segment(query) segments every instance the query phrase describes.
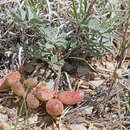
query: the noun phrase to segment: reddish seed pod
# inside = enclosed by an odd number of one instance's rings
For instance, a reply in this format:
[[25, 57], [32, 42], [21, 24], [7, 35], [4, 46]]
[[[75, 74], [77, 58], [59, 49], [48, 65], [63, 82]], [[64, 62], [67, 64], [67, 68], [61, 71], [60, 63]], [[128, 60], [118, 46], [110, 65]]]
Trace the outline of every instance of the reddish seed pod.
[[56, 116], [61, 115], [62, 111], [63, 113], [64, 108], [62, 102], [57, 99], [53, 99], [49, 100], [46, 104], [46, 110], [48, 113], [49, 114], [52, 116]]
[[27, 80], [24, 80], [24, 86], [28, 88], [28, 87], [31, 88], [35, 87], [37, 83], [37, 81], [36, 80], [32, 78], [28, 78]]
[[1, 79], [0, 80], [0, 90], [3, 90], [7, 88], [10, 88], [12, 83], [13, 83], [17, 80], [20, 80], [21, 77], [19, 72], [18, 71], [14, 71], [16, 72], [13, 72], [7, 75]]
[[44, 87], [43, 88], [41, 87], [39, 88], [37, 88], [36, 91], [36, 97], [41, 101], [47, 101], [53, 98], [54, 94], [53, 96], [53, 91], [50, 90]]
[[7, 83], [5, 78], [1, 78], [3, 79], [0, 79], [0, 90], [3, 90], [9, 88], [9, 87]]
[[25, 92], [25, 89], [21, 82], [17, 80], [16, 82], [11, 85], [11, 88], [16, 95], [20, 96], [24, 96]]
[[13, 82], [14, 84], [15, 82], [20, 80], [21, 76], [19, 72], [17, 71], [10, 73], [7, 77], [7, 81], [6, 81], [8, 85], [8, 86], [12, 86]]
[[84, 96], [84, 94], [85, 93], [81, 92], [76, 91], [78, 92], [64, 91], [66, 92], [62, 92], [58, 94], [58, 99], [64, 104], [69, 105], [73, 105], [83, 100]]
[[40, 104], [38, 99], [30, 92], [31, 93], [28, 93], [26, 101], [29, 108], [35, 109], [39, 107], [39, 103]]

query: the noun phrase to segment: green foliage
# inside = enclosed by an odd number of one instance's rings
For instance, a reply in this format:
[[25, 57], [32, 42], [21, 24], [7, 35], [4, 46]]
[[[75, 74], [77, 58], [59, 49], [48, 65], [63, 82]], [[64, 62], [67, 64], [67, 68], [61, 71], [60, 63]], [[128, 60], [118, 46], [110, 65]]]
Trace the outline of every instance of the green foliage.
[[86, 0], [80, 0], [80, 6], [79, 13], [77, 7], [74, 1], [75, 0], [72, 0], [72, 4], [75, 20], [76, 18], [76, 22], [77, 26], [80, 26], [80, 21], [81, 21], [85, 18], [87, 10], [88, 6], [87, 8], [88, 4], [88, 1]]
[[60, 33], [60, 31], [59, 27], [54, 27], [48, 26], [46, 27], [41, 29], [45, 36], [45, 40], [40, 40], [38, 41], [40, 48], [35, 46], [33, 50], [33, 54], [38, 56], [39, 55], [45, 59], [43, 60], [47, 60], [45, 61], [50, 64], [55, 70], [58, 70], [58, 66], [61, 64], [62, 66], [64, 63], [64, 59], [63, 61], [62, 55], [65, 49], [67, 48], [68, 44], [68, 43], [65, 38], [66, 38], [67, 34], [63, 32]]
[[26, 130], [28, 117], [28, 108], [26, 103], [26, 99], [29, 89], [29, 87], [26, 91], [24, 97], [23, 95], [23, 100], [19, 111], [18, 115], [16, 119], [16, 124], [15, 122], [14, 130], [18, 129], [17, 128], [18, 122], [20, 117], [21, 117], [23, 109], [24, 106], [26, 113], [26, 115], [24, 125], [24, 130]]
[[35, 12], [32, 12], [31, 8], [27, 6], [26, 8], [25, 6], [25, 9], [20, 8], [14, 9], [11, 10], [11, 15], [15, 23], [19, 26], [20, 26], [25, 29], [31, 28], [35, 28], [36, 26], [36, 28], [42, 26], [46, 23], [49, 22], [45, 19], [41, 19], [38, 15], [37, 16]]
[[[83, 37], [82, 40], [81, 45], [82, 43], [82, 48], [87, 49], [87, 51], [91, 54], [95, 56], [97, 56], [101, 55], [101, 49], [102, 51], [104, 50], [112, 54], [114, 54], [114, 50], [112, 49], [113, 45], [113, 41], [114, 37], [112, 34], [113, 30], [114, 30], [118, 27], [117, 26], [113, 24], [117, 21], [121, 19], [120, 18], [121, 14], [120, 13], [111, 18], [107, 19], [103, 21], [104, 20], [99, 20], [99, 19], [95, 17], [91, 17], [87, 18], [86, 16], [88, 7], [88, 1], [84, 0], [80, 0], [80, 11], [78, 11], [77, 7], [74, 1], [75, 0], [72, 0], [73, 10], [73, 12], [75, 17], [76, 25], [78, 28], [78, 37], [82, 36]], [[106, 2], [105, 2], [101, 4], [103, 5], [104, 6], [103, 4], [106, 4]], [[103, 9], [99, 11], [102, 12], [100, 11], [105, 10]], [[112, 24], [114, 25], [112, 27], [111, 24]], [[101, 6], [100, 7], [101, 9]]]
[[28, 6], [35, 12], [39, 11], [38, 10], [42, 11], [44, 8], [44, 6], [46, 2], [46, 0], [18, 0], [20, 5], [23, 3], [24, 3], [23, 6], [26, 5], [24, 6]]
[[[82, 51], [85, 50], [89, 53], [94, 56], [99, 56], [105, 53], [110, 53], [114, 54], [114, 51], [112, 50], [113, 42], [112, 42], [114, 38], [112, 34], [113, 30], [117, 29], [116, 28], [116, 25], [111, 26], [111, 24], [115, 23], [116, 21], [120, 19], [120, 14], [118, 14], [111, 18], [103, 20], [101, 20], [95, 17], [86, 17], [87, 10], [89, 5], [87, 0], [80, 0], [80, 4], [79, 11], [77, 6], [74, 1], [75, 0], [72, 0], [73, 11], [75, 19], [75, 22], [73, 23], [72, 24], [77, 33], [73, 33], [73, 35], [69, 32], [65, 32], [63, 28], [65, 24], [65, 20], [61, 21], [63, 22], [57, 21], [57, 23], [51, 23], [47, 20], [44, 18], [39, 17], [36, 12], [31, 8], [35, 5], [34, 4], [32, 0], [30, 1], [32, 6], [28, 6], [28, 4], [24, 4], [26, 5], [11, 11], [11, 15], [15, 23], [19, 26], [25, 29], [30, 29], [34, 31], [34, 35], [36, 31], [41, 37], [38, 41], [38, 47], [37, 45], [33, 46], [32, 51], [33, 49], [32, 55], [40, 57], [39, 56], [47, 62], [53, 69], [58, 70], [58, 66], [61, 64], [63, 65], [65, 61], [64, 60], [74, 53], [78, 57], [85, 58], [86, 55], [83, 55]], [[71, 36], [72, 37], [68, 40], [66, 39]], [[39, 3], [43, 2], [44, 1], [40, 1]], [[77, 52], [78, 54], [75, 53]]]
[[[81, 24], [80, 22], [80, 30], [79, 35], [82, 35], [83, 37], [82, 41], [84, 42], [82, 43], [84, 47], [85, 48], [87, 49], [89, 53], [95, 56], [99, 56], [101, 54], [101, 50], [105, 50], [113, 54], [114, 54], [114, 51], [110, 48], [113, 46], [113, 42], [112, 42], [114, 37], [110, 34], [110, 32], [109, 27], [103, 26], [101, 26], [100, 22], [95, 18], [91, 18], [87, 19], [87, 18], [83, 20]], [[112, 33], [112, 30], [111, 31]]]

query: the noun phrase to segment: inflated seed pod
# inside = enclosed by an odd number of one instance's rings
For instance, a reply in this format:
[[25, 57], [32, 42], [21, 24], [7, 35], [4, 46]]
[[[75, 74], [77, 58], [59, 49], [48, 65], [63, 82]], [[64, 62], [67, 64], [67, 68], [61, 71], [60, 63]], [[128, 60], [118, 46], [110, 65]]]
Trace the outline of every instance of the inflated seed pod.
[[35, 87], [37, 85], [37, 81], [33, 78], [29, 78], [25, 80], [24, 81], [23, 83], [25, 87], [28, 88], [28, 87], [31, 88]]
[[9, 88], [11, 86], [8, 86], [8, 85], [5, 78], [1, 78], [3, 79], [0, 79], [0, 90], [3, 90]]
[[47, 101], [53, 98], [54, 94], [53, 95], [54, 92], [49, 89], [48, 89], [44, 87], [39, 87], [41, 88], [37, 88], [36, 91], [36, 97], [41, 101]]
[[49, 114], [52, 116], [57, 116], [62, 114], [60, 113], [62, 113], [64, 109], [63, 105], [61, 101], [57, 99], [50, 99], [46, 104], [46, 110], [48, 113]]
[[25, 92], [25, 89], [22, 83], [18, 80], [16, 81], [15, 82], [11, 84], [11, 88], [14, 93], [18, 96], [24, 96]]
[[20, 80], [21, 76], [19, 72], [18, 71], [14, 71], [16, 72], [13, 72], [7, 75], [1, 79], [0, 80], [0, 90], [3, 90], [11, 87], [11, 84], [15, 82], [16, 80]]
[[27, 105], [28, 107], [34, 109], [38, 108], [40, 103], [38, 99], [32, 94], [34, 93], [29, 92], [26, 99]]
[[17, 81], [20, 81], [21, 76], [19, 72], [18, 71], [14, 71], [16, 72], [13, 72], [7, 75], [7, 80], [6, 81], [8, 85], [9, 86], [13, 86], [11, 85]]
[[58, 94], [58, 99], [64, 104], [69, 105], [73, 105], [77, 103], [82, 101], [84, 97], [84, 93], [82, 92], [80, 92], [76, 91], [78, 92], [65, 91], [66, 92], [62, 92]]

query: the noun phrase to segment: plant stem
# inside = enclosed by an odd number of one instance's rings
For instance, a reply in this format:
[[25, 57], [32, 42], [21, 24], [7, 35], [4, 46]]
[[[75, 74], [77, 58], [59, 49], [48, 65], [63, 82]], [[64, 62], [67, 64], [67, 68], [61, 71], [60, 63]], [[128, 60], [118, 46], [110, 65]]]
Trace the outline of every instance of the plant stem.
[[17, 128], [18, 122], [22, 112], [23, 108], [23, 107], [26, 103], [26, 99], [25, 101], [29, 88], [27, 88], [25, 95], [23, 97], [23, 101], [21, 106], [20, 109], [18, 116], [16, 119], [16, 124], [15, 122], [14, 130], [18, 129]]
[[23, 101], [21, 106], [20, 109], [19, 113], [16, 119], [16, 124], [15, 122], [14, 130], [16, 130], [18, 123], [18, 121], [21, 115], [23, 109], [24, 101]]
[[113, 77], [111, 78], [109, 82], [110, 84], [109, 85], [109, 89], [107, 97], [106, 102], [104, 105], [104, 109], [103, 110], [102, 115], [104, 115], [105, 110], [109, 100], [109, 98], [112, 88], [116, 81], [118, 77], [115, 76], [116, 70], [120, 68], [125, 58], [125, 53], [128, 46], [129, 45], [126, 45], [130, 43], [126, 42], [126, 35], [128, 28], [128, 24], [130, 16], [130, 15], [128, 15], [127, 22], [126, 21], [125, 31], [123, 37], [122, 44], [121, 42], [121, 47], [124, 47], [122, 48], [124, 49], [120, 48], [120, 50], [119, 54], [118, 54], [120, 58], [117, 60], [117, 64], [113, 73]]
[[25, 106], [25, 110], [26, 114], [24, 124], [24, 130], [26, 130], [26, 128], [28, 121], [28, 114], [29, 110], [26, 103], [26, 98], [24, 98]]
[[91, 0], [91, 1], [86, 14], [86, 18], [90, 16], [91, 15], [91, 11], [94, 4], [95, 4], [96, 0]]
[[59, 85], [60, 79], [62, 67], [60, 64], [59, 68], [56, 80], [55, 86], [56, 98], [57, 96], [58, 89]]
[[74, 0], [72, 0], [72, 3], [74, 14], [76, 21], [77, 26], [79, 26], [79, 22], [78, 17], [77, 8], [75, 4]]

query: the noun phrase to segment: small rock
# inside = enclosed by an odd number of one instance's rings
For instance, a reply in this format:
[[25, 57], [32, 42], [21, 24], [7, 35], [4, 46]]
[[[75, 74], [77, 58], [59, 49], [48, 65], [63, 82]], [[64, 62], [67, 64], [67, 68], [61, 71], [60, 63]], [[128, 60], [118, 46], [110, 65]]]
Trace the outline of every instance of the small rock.
[[85, 115], [91, 115], [93, 110], [93, 109], [92, 105], [91, 107], [88, 107], [82, 111], [82, 114]]
[[8, 121], [8, 116], [0, 113], [0, 122], [4, 122]]
[[38, 120], [38, 115], [36, 113], [35, 115], [33, 114], [29, 117], [28, 122], [31, 124], [33, 124], [37, 122]]
[[80, 116], [76, 118], [76, 123], [82, 123], [86, 121], [85, 117]]
[[11, 120], [15, 119], [17, 116], [17, 110], [15, 108], [9, 109], [11, 108], [7, 108], [6, 112], [8, 116]]
[[71, 130], [87, 130], [87, 128], [82, 124], [74, 124], [70, 125]]
[[105, 80], [101, 80], [103, 79], [99, 80], [95, 80], [89, 81], [89, 82], [91, 86], [91, 88], [92, 86], [94, 90], [96, 86], [97, 87], [98, 87], [103, 84]]
[[0, 106], [0, 113], [2, 114], [6, 114], [6, 108], [2, 106]]

